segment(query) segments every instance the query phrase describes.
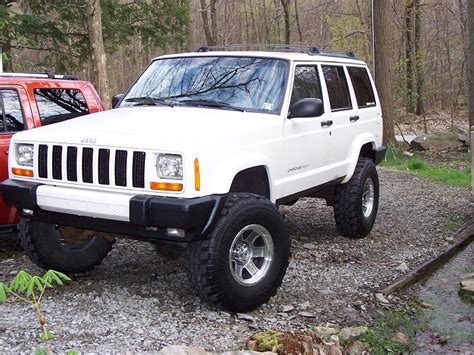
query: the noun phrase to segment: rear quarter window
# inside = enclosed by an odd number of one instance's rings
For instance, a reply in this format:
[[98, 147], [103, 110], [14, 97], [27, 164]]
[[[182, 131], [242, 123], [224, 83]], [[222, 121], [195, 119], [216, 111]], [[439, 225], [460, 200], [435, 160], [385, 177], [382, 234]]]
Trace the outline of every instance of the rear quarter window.
[[376, 103], [374, 93], [370, 79], [366, 68], [356, 67], [347, 67], [349, 74], [354, 90], [356, 96], [357, 102], [359, 108], [371, 107], [376, 106]]
[[34, 89], [35, 97], [42, 125], [46, 125], [60, 122], [90, 113], [89, 112], [84, 96], [80, 90], [75, 89], [53, 88]]

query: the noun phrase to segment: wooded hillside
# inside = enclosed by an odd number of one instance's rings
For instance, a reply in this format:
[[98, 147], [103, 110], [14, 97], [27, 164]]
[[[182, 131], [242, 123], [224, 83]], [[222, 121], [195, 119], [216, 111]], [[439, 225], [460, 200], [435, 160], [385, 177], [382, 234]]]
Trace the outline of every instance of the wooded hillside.
[[[350, 50], [373, 67], [372, 12], [370, 0], [150, 0], [145, 1], [109, 0], [94, 1], [80, 0], [70, 1], [0, 0], [0, 32], [5, 71], [23, 71], [52, 69], [58, 72], [70, 72], [93, 82], [104, 97], [109, 97], [93, 63], [97, 55], [93, 45], [98, 37], [88, 15], [89, 3], [100, 3], [102, 36], [106, 55], [109, 91], [111, 95], [124, 91], [151, 59], [163, 53], [192, 50], [204, 45], [220, 45], [240, 43], [264, 44], [269, 43], [312, 44], [322, 48]], [[397, 123], [434, 113], [443, 113], [451, 118], [453, 129], [455, 118], [467, 109], [467, 60], [469, 49], [467, 22], [468, 0], [381, 0], [388, 28], [393, 37], [383, 55], [389, 56], [394, 114]]]

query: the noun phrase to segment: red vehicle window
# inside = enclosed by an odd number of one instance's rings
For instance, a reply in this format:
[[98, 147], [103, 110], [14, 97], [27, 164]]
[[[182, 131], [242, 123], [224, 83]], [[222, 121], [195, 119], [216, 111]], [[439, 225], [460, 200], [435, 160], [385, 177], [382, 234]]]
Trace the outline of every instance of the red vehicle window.
[[34, 89], [35, 96], [42, 125], [46, 125], [63, 121], [90, 113], [85, 99], [81, 91], [76, 89], [48, 88]]
[[0, 89], [0, 133], [15, 132], [22, 131], [24, 128], [24, 119], [19, 98], [17, 91], [13, 89]]

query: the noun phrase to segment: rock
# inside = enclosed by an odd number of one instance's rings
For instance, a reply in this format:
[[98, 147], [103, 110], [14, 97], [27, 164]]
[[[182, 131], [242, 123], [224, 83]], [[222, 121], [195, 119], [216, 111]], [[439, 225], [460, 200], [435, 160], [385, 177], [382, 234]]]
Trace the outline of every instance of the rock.
[[470, 273], [462, 275], [462, 280], [474, 279], [474, 273]]
[[364, 334], [367, 333], [368, 329], [366, 326], [360, 326], [358, 327], [348, 327], [341, 329], [342, 330], [338, 333], [339, 339], [343, 342], [349, 340], [355, 339]]
[[411, 149], [415, 151], [420, 151], [438, 149], [456, 149], [459, 145], [458, 134], [454, 132], [437, 132], [439, 133], [426, 134], [422, 134], [417, 136], [410, 144]]
[[313, 327], [312, 330], [315, 333], [320, 336], [324, 336], [326, 335], [328, 336], [337, 334], [337, 330], [334, 328], [330, 327], [316, 326], [318, 327]]
[[419, 304], [421, 308], [426, 309], [432, 309], [435, 307], [429, 303], [425, 302], [420, 302]]
[[377, 300], [379, 302], [383, 304], [388, 304], [390, 303], [388, 299], [381, 293], [377, 293], [376, 292], [375, 297]]
[[359, 341], [355, 341], [350, 343], [345, 347], [346, 352], [351, 355], [368, 354], [370, 353], [370, 345], [367, 343]]
[[408, 336], [405, 334], [401, 332], [397, 332], [390, 340], [393, 342], [403, 344], [408, 344]]
[[162, 349], [158, 354], [165, 355], [204, 355], [211, 354], [201, 348], [185, 346], [173, 345], [175, 346], [169, 346]]
[[466, 280], [462, 280], [460, 283], [462, 288], [469, 287], [469, 286], [473, 286], [474, 284], [474, 279], [468, 279]]
[[241, 320], [250, 321], [248, 322], [253, 322], [255, 321], [254, 317], [251, 316], [247, 314], [243, 313], [237, 313], [237, 318]]
[[409, 270], [409, 269], [408, 265], [404, 262], [402, 263], [398, 266], [395, 269], [395, 270], [404, 271], [404, 272]]
[[313, 243], [307, 243], [303, 245], [303, 248], [310, 250], [313, 250], [317, 248], [317, 246]]
[[310, 318], [315, 317], [315, 314], [311, 313], [312, 312], [303, 311], [298, 313], [300, 316]]
[[283, 305], [281, 308], [281, 312], [285, 313], [292, 312], [290, 311], [294, 310], [294, 306], [290, 305]]
[[323, 290], [318, 290], [319, 293], [324, 296], [328, 296], [335, 295], [336, 293], [336, 292], [329, 289], [321, 289]]
[[464, 144], [465, 146], [470, 147], [470, 136], [469, 127], [467, 126], [458, 126], [457, 128], [458, 140]]
[[298, 305], [298, 307], [302, 310], [307, 310], [310, 306], [310, 302], [308, 301], [305, 302]]
[[408, 151], [404, 151], [403, 154], [404, 155], [409, 157], [413, 157], [414, 155], [414, 153]]

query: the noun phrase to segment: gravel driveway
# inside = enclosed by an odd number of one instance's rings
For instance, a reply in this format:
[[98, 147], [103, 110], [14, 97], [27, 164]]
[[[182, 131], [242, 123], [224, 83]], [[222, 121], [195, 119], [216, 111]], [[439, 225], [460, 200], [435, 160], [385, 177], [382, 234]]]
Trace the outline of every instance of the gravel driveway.
[[[306, 328], [311, 325], [329, 322], [338, 325], [352, 325], [371, 322], [383, 308], [396, 307], [401, 301], [396, 297], [389, 298], [390, 305], [378, 305], [374, 298], [374, 292], [404, 272], [396, 269], [403, 261], [411, 268], [434, 255], [448, 245], [455, 228], [470, 219], [469, 190], [442, 185], [405, 173], [387, 169], [379, 169], [381, 180], [381, 201], [376, 224], [372, 234], [362, 240], [349, 240], [338, 235], [334, 223], [332, 209], [319, 200], [305, 199], [290, 207], [283, 207], [292, 239], [292, 257], [282, 288], [270, 302], [244, 317], [219, 311], [201, 303], [191, 290], [184, 272], [183, 261], [166, 261], [158, 256], [150, 244], [120, 239], [104, 263], [93, 272], [75, 276], [70, 284], [54, 291], [44, 301], [45, 318], [56, 337], [52, 344], [55, 351], [63, 351], [74, 348], [82, 352], [156, 351], [167, 345], [180, 344], [200, 346], [210, 350], [228, 350], [241, 345], [250, 335], [258, 330], [273, 327], [285, 330]], [[10, 352], [31, 351], [39, 346], [36, 320], [32, 310], [23, 304], [15, 302], [0, 306], [0, 351]], [[34, 273], [42, 273], [21, 252], [16, 242], [0, 242], [0, 279], [8, 280], [22, 268]]]

